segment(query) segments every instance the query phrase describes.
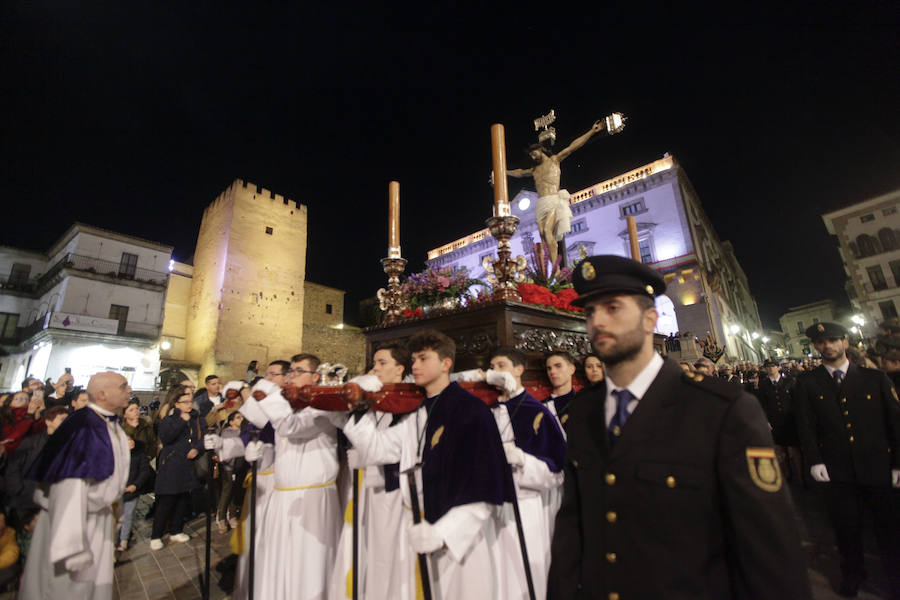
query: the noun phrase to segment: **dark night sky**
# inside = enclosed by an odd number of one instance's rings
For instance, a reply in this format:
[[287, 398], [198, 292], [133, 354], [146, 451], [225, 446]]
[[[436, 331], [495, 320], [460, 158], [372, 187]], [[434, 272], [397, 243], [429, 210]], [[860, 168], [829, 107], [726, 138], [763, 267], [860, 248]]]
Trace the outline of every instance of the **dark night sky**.
[[[624, 134], [590, 144], [564, 164], [563, 185], [574, 191], [672, 152], [685, 168], [721, 238], [732, 241], [767, 325], [777, 327], [777, 317], [789, 307], [830, 297], [846, 303], [839, 257], [818, 215], [900, 186], [900, 54], [896, 40], [900, 16], [895, 3], [804, 3], [753, 12], [685, 14], [680, 4], [608, 6], [595, 16], [554, 7], [547, 23], [519, 3], [506, 13], [438, 9], [363, 8], [363, 3], [334, 3], [316, 9], [279, 3], [134, 3], [16, 2], [0, 6], [2, 161], [0, 182], [5, 218], [0, 244], [44, 250], [75, 220], [174, 245], [176, 259], [186, 260], [192, 253], [203, 208], [235, 178], [243, 178], [307, 204], [309, 211], [308, 279], [348, 290], [347, 310], [385, 284], [378, 260], [386, 254], [387, 181], [401, 181], [401, 243], [411, 271], [421, 270], [426, 250], [480, 229], [490, 213], [490, 124], [505, 123], [510, 166], [525, 166], [524, 148], [534, 136], [531, 120], [555, 107], [560, 141], [566, 143], [608, 112], [621, 111], [630, 117]], [[511, 180], [511, 195], [520, 189], [522, 180]]]

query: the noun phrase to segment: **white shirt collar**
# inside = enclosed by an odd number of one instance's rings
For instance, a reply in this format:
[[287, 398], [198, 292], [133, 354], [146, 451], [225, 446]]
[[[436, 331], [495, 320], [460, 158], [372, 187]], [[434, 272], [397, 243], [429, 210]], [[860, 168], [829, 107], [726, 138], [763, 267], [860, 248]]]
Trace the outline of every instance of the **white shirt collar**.
[[115, 413], [102, 408], [89, 400], [88, 405], [94, 410], [102, 415], [107, 416], [114, 416]]
[[[654, 352], [651, 359], [627, 387], [625, 386], [637, 400], [641, 399], [656, 377], [664, 363], [663, 359], [658, 353]], [[614, 390], [624, 389], [616, 384], [607, 373], [607, 396], [610, 396]]]
[[847, 360], [846, 356], [844, 362], [840, 365], [836, 367], [832, 367], [828, 365], [824, 365], [827, 370], [829, 374], [833, 376], [834, 371], [840, 370], [845, 377], [846, 375], [850, 364], [848, 358]]

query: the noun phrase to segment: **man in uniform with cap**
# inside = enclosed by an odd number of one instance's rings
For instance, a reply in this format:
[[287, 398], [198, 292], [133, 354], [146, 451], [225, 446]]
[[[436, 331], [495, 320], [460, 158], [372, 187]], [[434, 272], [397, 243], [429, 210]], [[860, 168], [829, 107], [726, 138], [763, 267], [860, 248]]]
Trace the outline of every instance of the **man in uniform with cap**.
[[764, 411], [772, 431], [772, 435], [777, 446], [779, 460], [787, 481], [791, 481], [794, 471], [792, 465], [796, 463], [797, 468], [796, 472], [801, 481], [805, 480], [802, 470], [802, 457], [799, 447], [799, 439], [796, 426], [795, 409], [792, 393], [796, 381], [794, 377], [781, 373], [780, 364], [768, 357], [763, 364], [764, 376], [759, 378], [758, 385], [753, 391]]
[[900, 487], [900, 407], [895, 389], [884, 372], [854, 365], [847, 359], [847, 329], [835, 323], [817, 323], [804, 332], [822, 357], [822, 365], [800, 375], [796, 387], [798, 429], [804, 453], [813, 479], [824, 484], [826, 507], [834, 529], [841, 560], [842, 579], [838, 590], [841, 595], [853, 598], [865, 577], [862, 541], [862, 513], [864, 506], [872, 511], [877, 542], [891, 586], [891, 597], [900, 599], [900, 543], [896, 487]]
[[658, 316], [653, 298], [666, 290], [664, 280], [654, 269], [619, 256], [593, 256], [581, 262], [575, 269], [576, 304], [584, 307], [590, 341], [607, 368], [606, 380], [579, 393], [570, 409], [564, 495], [553, 539], [549, 594], [551, 599], [706, 598], [811, 598], [793, 505], [783, 484], [768, 424], [757, 400], [738, 387], [702, 374], [686, 375], [676, 362], [663, 360], [653, 349], [653, 334]]

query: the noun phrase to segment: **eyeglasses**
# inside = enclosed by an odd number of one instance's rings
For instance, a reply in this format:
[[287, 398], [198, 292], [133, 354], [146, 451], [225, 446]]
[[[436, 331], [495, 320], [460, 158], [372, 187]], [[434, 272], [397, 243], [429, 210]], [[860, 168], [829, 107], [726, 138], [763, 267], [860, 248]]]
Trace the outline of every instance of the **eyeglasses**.
[[316, 373], [316, 371], [297, 368], [293, 368], [288, 371], [288, 373], [297, 375], [308, 374], [312, 374]]

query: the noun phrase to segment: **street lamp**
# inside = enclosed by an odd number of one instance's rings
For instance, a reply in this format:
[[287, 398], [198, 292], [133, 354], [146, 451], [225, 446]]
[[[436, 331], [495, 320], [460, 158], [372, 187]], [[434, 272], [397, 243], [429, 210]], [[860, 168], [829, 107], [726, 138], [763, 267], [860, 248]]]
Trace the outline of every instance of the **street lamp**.
[[752, 335], [752, 339], [756, 340], [757, 339], [761, 336], [760, 335], [758, 332], [753, 332]]
[[730, 331], [732, 334], [736, 334], [740, 331], [740, 327], [738, 325], [734, 324], [730, 326]]
[[767, 337], [763, 337], [762, 340], [763, 343], [767, 343], [769, 342], [769, 338]]

